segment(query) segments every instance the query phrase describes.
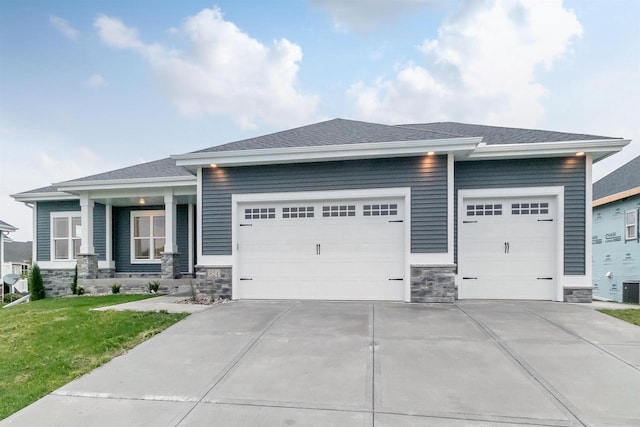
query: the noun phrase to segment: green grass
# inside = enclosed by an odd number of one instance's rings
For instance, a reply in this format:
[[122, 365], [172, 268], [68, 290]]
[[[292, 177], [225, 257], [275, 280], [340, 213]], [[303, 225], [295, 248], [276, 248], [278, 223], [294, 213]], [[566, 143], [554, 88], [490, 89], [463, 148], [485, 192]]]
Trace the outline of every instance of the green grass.
[[628, 309], [612, 310], [604, 309], [599, 311], [603, 313], [617, 318], [639, 326], [640, 326], [640, 309]]
[[155, 335], [186, 316], [184, 314], [101, 311], [89, 311], [93, 308], [148, 298], [142, 295], [113, 295], [98, 297], [50, 298], [0, 310], [0, 420], [15, 412], [74, 379], [103, 364], [118, 355]]

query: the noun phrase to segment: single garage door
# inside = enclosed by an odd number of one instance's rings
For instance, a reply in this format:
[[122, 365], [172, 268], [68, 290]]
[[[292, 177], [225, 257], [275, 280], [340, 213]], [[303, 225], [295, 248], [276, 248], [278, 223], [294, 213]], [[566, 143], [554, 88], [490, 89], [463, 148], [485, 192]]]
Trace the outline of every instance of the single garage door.
[[459, 244], [458, 253], [460, 282], [459, 298], [552, 300], [556, 298], [557, 270], [557, 210], [554, 197], [530, 197], [526, 198], [463, 198], [461, 220], [459, 226]]
[[238, 204], [237, 241], [238, 277], [236, 299], [309, 299], [332, 300], [404, 300], [404, 207], [402, 198], [311, 201]]

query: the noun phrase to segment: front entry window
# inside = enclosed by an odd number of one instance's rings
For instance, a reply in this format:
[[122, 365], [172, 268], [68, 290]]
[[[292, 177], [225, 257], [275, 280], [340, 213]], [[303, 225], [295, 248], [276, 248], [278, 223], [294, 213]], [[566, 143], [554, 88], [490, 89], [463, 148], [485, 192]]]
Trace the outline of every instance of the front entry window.
[[79, 212], [57, 212], [51, 214], [52, 231], [51, 233], [52, 239], [51, 243], [53, 258], [55, 260], [74, 260], [80, 252], [81, 238], [81, 220]]
[[164, 211], [134, 211], [132, 214], [132, 261], [137, 262], [159, 262], [161, 258], [161, 253], [164, 252], [165, 240], [165, 220]]

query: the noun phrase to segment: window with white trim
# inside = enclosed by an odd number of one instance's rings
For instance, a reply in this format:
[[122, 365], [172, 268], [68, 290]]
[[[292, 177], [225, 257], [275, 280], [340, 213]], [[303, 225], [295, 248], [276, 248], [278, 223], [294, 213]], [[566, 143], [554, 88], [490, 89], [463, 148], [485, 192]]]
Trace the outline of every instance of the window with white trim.
[[302, 207], [286, 207], [282, 208], [282, 218], [286, 219], [291, 218], [314, 218], [314, 207], [310, 206]]
[[636, 240], [638, 237], [638, 210], [629, 210], [625, 212], [625, 240]]
[[356, 216], [355, 205], [332, 205], [328, 206], [323, 206], [323, 212], [322, 217], [349, 217]]
[[82, 228], [80, 212], [51, 212], [51, 258], [58, 261], [65, 260], [75, 260], [80, 252]]
[[161, 253], [164, 252], [165, 242], [165, 212], [161, 210], [157, 211], [131, 211], [131, 258], [132, 262], [137, 263], [160, 262], [161, 258]]
[[394, 216], [398, 214], [397, 208], [397, 204], [368, 204], [363, 206], [363, 216]]
[[254, 219], [275, 219], [276, 215], [276, 211], [275, 208], [245, 208], [245, 219], [249, 220]]

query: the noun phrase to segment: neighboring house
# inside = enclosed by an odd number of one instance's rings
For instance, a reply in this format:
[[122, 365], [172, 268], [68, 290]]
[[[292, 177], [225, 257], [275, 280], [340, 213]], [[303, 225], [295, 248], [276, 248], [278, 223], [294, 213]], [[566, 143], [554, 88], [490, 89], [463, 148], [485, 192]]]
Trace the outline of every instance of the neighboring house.
[[596, 296], [621, 302], [631, 302], [640, 303], [639, 289], [640, 285], [640, 239], [639, 222], [640, 200], [640, 155], [593, 184], [593, 280], [594, 296]]
[[12, 197], [34, 206], [34, 260], [42, 267], [50, 294], [66, 293], [77, 261], [80, 280], [99, 277], [148, 276], [169, 278], [192, 274], [199, 289], [214, 288], [219, 296], [243, 299], [392, 300], [422, 302], [450, 302], [457, 298], [486, 298], [591, 301], [591, 287], [591, 163], [622, 149], [630, 141], [619, 138], [446, 122], [395, 126], [336, 119], [231, 143], [17, 194]]
[[5, 266], [5, 242], [10, 240], [8, 237], [8, 233], [13, 232], [17, 230], [17, 228], [1, 220], [0, 221], [0, 282], [2, 281], [1, 279], [7, 274], [12, 273], [10, 266]]
[[23, 277], [27, 276], [31, 264], [32, 252], [32, 242], [26, 242], [6, 241], [4, 244], [4, 267], [6, 272], [10, 273], [17, 274]]

